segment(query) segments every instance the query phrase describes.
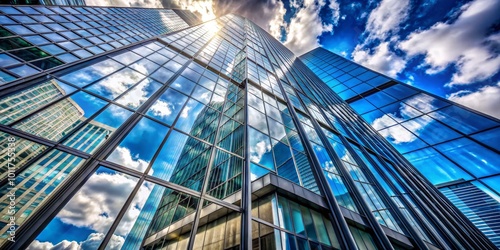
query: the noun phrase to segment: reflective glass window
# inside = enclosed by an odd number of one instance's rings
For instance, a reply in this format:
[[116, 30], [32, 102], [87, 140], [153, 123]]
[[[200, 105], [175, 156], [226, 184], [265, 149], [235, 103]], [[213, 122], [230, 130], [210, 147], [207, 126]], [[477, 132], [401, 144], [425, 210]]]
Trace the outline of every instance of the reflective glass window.
[[88, 66], [61, 76], [59, 77], [63, 80], [72, 84], [74, 84], [80, 87], [84, 87], [88, 84], [98, 80], [105, 76], [110, 74], [114, 72], [123, 66], [117, 62], [110, 59], [108, 59]]
[[250, 155], [249, 156], [251, 161], [259, 164], [272, 170], [275, 170], [274, 165], [272, 153], [272, 148], [270, 140], [268, 136], [252, 128], [248, 128], [249, 138], [249, 151]]
[[87, 87], [86, 89], [96, 94], [109, 99], [113, 100], [124, 92], [143, 79], [145, 76], [134, 70], [127, 68], [125, 68]]
[[441, 109], [429, 114], [430, 116], [459, 131], [465, 134], [469, 134], [472, 133], [499, 125], [498, 123], [491, 120], [487, 118], [461, 108], [454, 105]]
[[[187, 97], [172, 89], [168, 89], [151, 107], [148, 111], [147, 114], [164, 122], [168, 124], [172, 124], [179, 113], [184, 104], [187, 100]], [[193, 106], [192, 102], [190, 107], [194, 107]], [[185, 115], [187, 119], [187, 112]], [[189, 112], [189, 110], [186, 111]]]
[[162, 125], [146, 118], [142, 118], [107, 158], [107, 160], [127, 167], [142, 172], [144, 172], [147, 168], [155, 153], [168, 131], [168, 127]]
[[460, 134], [450, 129], [444, 125], [438, 122], [432, 118], [426, 115], [419, 117], [400, 124], [424, 141], [430, 144], [433, 144], [452, 139], [462, 136]]
[[38, 248], [40, 244], [62, 245], [66, 242], [80, 248], [92, 247], [99, 245], [117, 217], [122, 207], [137, 183], [138, 179], [122, 173], [102, 167], [100, 167], [86, 182], [63, 208], [50, 222], [36, 238], [31, 244], [29, 248]]
[[202, 186], [211, 151], [208, 145], [194, 138], [187, 136], [176, 131], [172, 131], [160, 152], [151, 169], [148, 174], [195, 190], [200, 191]]
[[471, 137], [485, 144], [498, 150], [500, 150], [500, 128], [496, 128], [490, 130], [473, 135]]
[[32, 134], [43, 137], [47, 139], [57, 141], [63, 137], [81, 123], [94, 114], [106, 104], [106, 102], [100, 99], [83, 92], [79, 92], [67, 98], [60, 101], [17, 123], [14, 127]]
[[389, 141], [400, 153], [404, 153], [425, 147], [428, 145], [421, 140], [415, 135], [402, 126], [398, 124], [388, 128], [379, 131], [379, 133]]
[[466, 138], [461, 138], [453, 141], [437, 145], [434, 147], [439, 151], [450, 158], [453, 159], [465, 169], [477, 177], [481, 177], [486, 176], [500, 172], [500, 157], [495, 153]]
[[65, 141], [63, 144], [88, 153], [92, 153], [98, 146], [105, 142], [106, 139], [131, 116], [132, 112], [112, 104], [96, 117]]
[[447, 159], [442, 155], [432, 148], [426, 148], [424, 149], [418, 150], [404, 155], [432, 184], [437, 185], [442, 183], [462, 179], [469, 180], [473, 178], [459, 167]]

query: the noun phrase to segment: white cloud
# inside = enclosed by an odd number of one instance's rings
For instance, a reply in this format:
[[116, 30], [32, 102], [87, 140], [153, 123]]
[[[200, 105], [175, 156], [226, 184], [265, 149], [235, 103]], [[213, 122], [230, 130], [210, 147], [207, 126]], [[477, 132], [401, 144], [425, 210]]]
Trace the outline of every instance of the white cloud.
[[384, 40], [392, 35], [396, 35], [399, 30], [399, 26], [407, 19], [409, 12], [409, 7], [410, 3], [409, 0], [383, 0], [369, 15], [366, 27], [366, 32], [368, 32], [368, 39], [370, 40], [377, 39]]
[[136, 7], [155, 8], [162, 8], [162, 2], [159, 0], [106, 0], [85, 0], [85, 4], [89, 6], [108, 6], [127, 7], [131, 7], [138, 6]]
[[142, 160], [143, 159], [134, 160], [129, 149], [124, 147], [118, 146], [108, 158], [108, 160], [127, 167], [134, 169], [138, 171], [144, 172], [148, 166], [149, 162]]
[[[94, 249], [98, 249], [98, 248], [105, 236], [104, 234], [100, 233], [91, 233], [86, 240], [79, 243], [75, 241], [70, 241], [64, 240], [59, 243], [55, 245], [50, 242], [40, 242], [37, 240], [33, 241], [27, 249], [28, 250], [75, 250]], [[124, 242], [124, 238], [113, 235], [110, 240], [106, 249], [113, 250], [120, 250]]]
[[452, 94], [448, 96], [448, 99], [456, 102], [471, 108], [485, 113], [500, 119], [500, 82], [495, 85], [483, 87], [474, 92], [470, 91], [459, 91]]
[[145, 76], [136, 71], [126, 68], [128, 69], [121, 70], [103, 79], [97, 83], [92, 85], [91, 89], [101, 94], [108, 95], [112, 99], [118, 96], [127, 90], [135, 84]]
[[382, 72], [390, 76], [394, 77], [405, 68], [406, 64], [406, 60], [392, 52], [389, 47], [389, 42], [383, 42], [373, 49], [373, 54], [368, 49], [364, 49], [364, 45], [360, 45], [358, 44], [352, 54], [354, 61], [359, 63], [366, 67], [367, 67], [376, 71]]
[[[394, 77], [406, 67], [406, 60], [392, 51], [390, 47], [398, 40], [398, 32], [402, 23], [408, 18], [410, 8], [410, 4], [409, 0], [384, 0], [369, 14], [365, 31], [366, 37], [363, 43], [357, 45], [352, 53], [353, 60], [367, 67]], [[372, 47], [373, 43], [378, 43], [376, 47]]]
[[285, 13], [286, 15], [286, 10], [284, 6], [283, 2], [277, 0], [276, 5], [277, 6], [275, 11], [274, 18], [269, 22], [268, 29], [269, 33], [274, 37], [279, 40], [281, 40], [282, 36], [282, 29], [286, 27], [286, 23], [284, 19]]
[[157, 101], [151, 106], [150, 111], [154, 113], [152, 114], [155, 116], [163, 117], [167, 117], [171, 115], [172, 113], [172, 104], [171, 104], [160, 99]]
[[250, 148], [250, 160], [254, 162], [260, 162], [261, 159], [264, 154], [271, 152], [271, 145], [266, 141], [268, 140], [263, 140], [258, 142], [254, 145], [254, 146]]
[[185, 9], [201, 15], [202, 22], [203, 21], [208, 21], [213, 19], [216, 17], [213, 6], [214, 2], [211, 0], [173, 0], [171, 2], [182, 9]]
[[469, 84], [486, 79], [498, 72], [500, 68], [500, 56], [494, 52], [494, 47], [500, 45], [500, 34], [494, 34], [488, 35], [488, 31], [498, 20], [498, 13], [500, 13], [500, 1], [494, 0], [476, 0], [462, 6], [461, 12], [455, 21], [448, 23], [440, 22], [435, 24], [429, 29], [422, 31], [417, 31], [409, 35], [407, 39], [400, 44], [400, 48], [405, 51], [409, 56], [413, 56], [421, 54], [425, 54], [425, 65], [431, 66], [426, 72], [430, 74], [439, 72], [445, 69], [450, 65], [454, 65], [457, 71], [453, 76], [448, 86]]
[[[418, 115], [416, 110], [413, 107], [422, 112], [427, 113], [435, 109], [432, 97], [425, 95], [418, 95], [405, 101], [409, 105], [401, 104], [397, 113], [388, 113], [376, 119], [372, 122], [372, 126], [377, 130], [380, 130], [380, 134], [386, 138], [391, 138], [395, 144], [408, 143], [414, 141], [417, 137], [433, 120], [430, 116], [422, 116], [417, 122], [413, 120], [409, 122], [404, 123], [405, 127], [398, 125], [392, 126], [396, 122], [400, 123]], [[390, 128], [383, 129], [387, 127]]]
[[68, 204], [61, 210], [57, 216], [63, 223], [72, 225], [78, 227], [85, 227], [93, 230], [99, 233], [105, 233], [114, 221], [116, 217], [126, 200], [128, 196], [136, 184], [136, 180], [130, 178], [121, 174], [100, 173], [92, 175], [82, 188], [78, 191]]
[[[287, 27], [287, 38], [284, 44], [286, 46], [297, 55], [300, 55], [319, 46], [318, 36], [326, 32], [333, 32], [333, 24], [328, 24], [324, 23], [319, 15], [321, 8], [326, 5], [326, 2], [322, 0], [304, 0], [303, 4], [296, 3], [295, 6], [301, 6], [296, 13], [291, 19], [289, 24]], [[330, 3], [329, 8], [338, 8], [338, 4], [334, 4]], [[333, 13], [337, 16], [335, 21], [338, 21], [338, 15], [337, 10], [333, 9]]]

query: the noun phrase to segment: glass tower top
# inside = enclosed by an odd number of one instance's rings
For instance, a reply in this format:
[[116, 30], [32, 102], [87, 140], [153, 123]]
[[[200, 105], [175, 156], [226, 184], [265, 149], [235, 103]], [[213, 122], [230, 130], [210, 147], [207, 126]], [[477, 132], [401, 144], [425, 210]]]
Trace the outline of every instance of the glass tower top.
[[[2, 155], [0, 182], [0, 247], [8, 249], [331, 249], [448, 249], [472, 248], [489, 249], [495, 247], [364, 120], [284, 46], [252, 22], [236, 15], [227, 15], [201, 24], [188, 12], [156, 9], [74, 7], [44, 7], [47, 13], [27, 15], [27, 11], [43, 11], [35, 6], [2, 6], [3, 18], [16, 23], [3, 25], [7, 39], [22, 39], [33, 49], [43, 50], [42, 46], [56, 46], [77, 59], [68, 63], [53, 53], [31, 59], [22, 58], [14, 53], [25, 48], [8, 49], [0, 65], [3, 73], [11, 76], [0, 87], [0, 136]], [[90, 26], [70, 31], [75, 35], [75, 50], [67, 48], [41, 30], [31, 28], [32, 20], [13, 16], [27, 16], [51, 31], [47, 33], [66, 36], [32, 17], [36, 15], [50, 18], [50, 22], [64, 26], [54, 16], [73, 16]], [[45, 57], [62, 62], [44, 71], [35, 63]], [[104, 49], [87, 57], [80, 57], [75, 51], [84, 50], [90, 53], [95, 46]], [[97, 18], [105, 18], [110, 15], [107, 27], [95, 27]], [[20, 66], [38, 69], [25, 75], [15, 73]], [[47, 44], [31, 43], [27, 36], [40, 36]], [[29, 30], [31, 34], [17, 34], [10, 25]], [[81, 38], [92, 43], [87, 47], [76, 43]], [[98, 37], [102, 43], [93, 44], [91, 37]], [[95, 36], [94, 29], [102, 33]]]

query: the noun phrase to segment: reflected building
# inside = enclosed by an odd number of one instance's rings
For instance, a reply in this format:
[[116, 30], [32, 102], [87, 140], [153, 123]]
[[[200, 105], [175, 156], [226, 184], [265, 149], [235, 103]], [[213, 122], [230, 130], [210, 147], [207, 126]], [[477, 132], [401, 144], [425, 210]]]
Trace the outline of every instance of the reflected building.
[[[500, 146], [498, 142], [500, 135], [500, 121], [496, 119], [409, 85], [402, 83], [376, 72], [370, 70], [322, 48], [317, 48], [300, 57], [308, 67], [357, 112], [415, 167], [428, 181], [439, 187], [447, 183], [459, 181], [465, 187], [473, 188], [475, 183], [480, 183], [481, 188], [476, 188], [474, 192], [479, 200], [489, 196], [487, 204], [494, 203], [500, 205], [500, 201], [496, 198], [500, 192], [498, 184], [500, 180]], [[453, 188], [439, 188], [453, 202], [479, 228], [499, 247], [498, 238], [500, 227], [483, 226], [497, 224], [500, 210], [484, 208], [479, 217], [468, 210], [463, 210], [464, 204], [457, 198], [450, 198]]]
[[[14, 135], [19, 144], [13, 145], [18, 152], [15, 183], [17, 187], [14, 208], [15, 242], [9, 241], [9, 215], [2, 217], [2, 249], [346, 249], [493, 249], [494, 245], [399, 153], [297, 57], [265, 31], [247, 19], [230, 14], [204, 23], [187, 11], [175, 10], [102, 7], [16, 6], [0, 6], [2, 18], [13, 23], [4, 25], [1, 46], [12, 46], [0, 53], [2, 79], [11, 79], [0, 86], [0, 99], [4, 104], [0, 134], [4, 139]], [[2, 212], [10, 205], [9, 183], [5, 178], [0, 181]], [[60, 60], [48, 71], [40, 71], [37, 62], [45, 59]], [[33, 57], [20, 56], [12, 43], [31, 49]], [[58, 41], [58, 35], [67, 39]]]

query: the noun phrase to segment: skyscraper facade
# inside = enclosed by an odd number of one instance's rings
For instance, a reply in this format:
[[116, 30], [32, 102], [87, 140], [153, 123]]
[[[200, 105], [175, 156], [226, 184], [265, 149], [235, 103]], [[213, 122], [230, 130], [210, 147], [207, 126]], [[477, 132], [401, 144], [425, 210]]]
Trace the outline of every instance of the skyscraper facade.
[[[429, 181], [436, 186], [486, 235], [500, 248], [500, 209], [500, 155], [500, 120], [470, 109], [370, 70], [322, 48], [317, 48], [299, 57], [309, 68], [343, 99], [386, 139]], [[476, 205], [470, 206], [472, 201], [477, 202]]]
[[[0, 87], [2, 157], [7, 174], [0, 176], [0, 247], [7, 249], [454, 249], [495, 249], [494, 245], [345, 102], [277, 40], [247, 19], [234, 15], [228, 15], [203, 23], [187, 11], [125, 8], [1, 6], [1, 20], [6, 20], [4, 40], [22, 43], [22, 47], [9, 47], [0, 53], [3, 83]], [[69, 38], [76, 47], [50, 39], [53, 34]], [[44, 69], [38, 61], [47, 59], [58, 60], [58, 64]], [[18, 52], [28, 49], [45, 52], [29, 58]], [[48, 41], [38, 45], [30, 36]], [[59, 31], [48, 24], [55, 23], [65, 28]], [[79, 39], [86, 39], [90, 44], [80, 46]], [[94, 54], [85, 57], [79, 50]], [[65, 35], [69, 28], [74, 39]], [[28, 30], [30, 34], [17, 33]]]

